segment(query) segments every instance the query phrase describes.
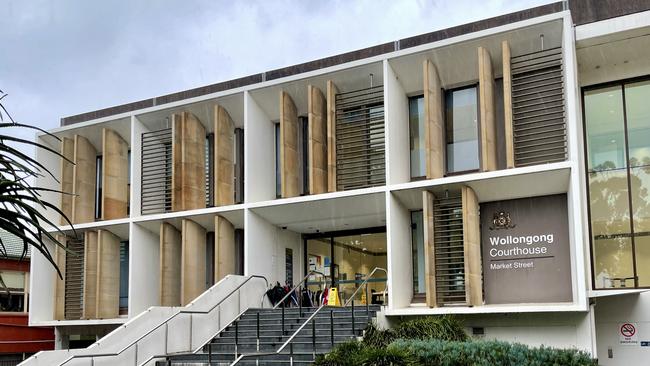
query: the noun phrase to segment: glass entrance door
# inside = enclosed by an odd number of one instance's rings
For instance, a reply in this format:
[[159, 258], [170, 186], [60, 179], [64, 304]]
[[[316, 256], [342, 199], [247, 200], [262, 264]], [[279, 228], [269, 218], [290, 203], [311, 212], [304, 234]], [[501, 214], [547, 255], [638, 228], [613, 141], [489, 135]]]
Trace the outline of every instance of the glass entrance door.
[[[365, 230], [360, 230], [352, 232], [339, 232], [310, 236], [305, 239], [307, 271], [317, 271], [323, 273], [328, 279], [328, 286], [332, 283], [337, 287], [342, 304], [349, 299], [375, 267], [387, 268], [386, 235], [384, 227]], [[362, 289], [355, 295], [355, 303], [359, 304], [367, 301], [376, 303], [384, 300], [381, 295], [386, 285], [385, 272], [378, 272], [369, 282], [367, 299]], [[309, 281], [309, 287], [315, 292], [319, 287], [320, 276], [312, 276]]]

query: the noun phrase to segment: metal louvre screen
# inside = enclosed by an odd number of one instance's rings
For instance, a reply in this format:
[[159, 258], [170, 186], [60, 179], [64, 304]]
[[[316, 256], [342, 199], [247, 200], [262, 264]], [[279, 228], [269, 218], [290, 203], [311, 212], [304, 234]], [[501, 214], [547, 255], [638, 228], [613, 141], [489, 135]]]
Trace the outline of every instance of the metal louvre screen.
[[385, 147], [383, 85], [366, 89], [337, 94], [336, 99], [336, 170], [337, 190], [346, 190], [383, 185], [385, 181]]
[[557, 162], [566, 160], [567, 154], [562, 56], [562, 48], [558, 47], [538, 52], [511, 57], [513, 114], [513, 139], [515, 166], [523, 166], [546, 163]]
[[146, 132], [142, 134], [142, 158], [141, 162], [142, 174], [142, 214], [149, 214], [171, 212], [172, 143], [172, 128], [165, 129], [151, 132]]
[[67, 240], [67, 247], [71, 252], [66, 253], [65, 264], [65, 283], [64, 318], [67, 320], [76, 320], [81, 319], [83, 302], [83, 282], [84, 254], [85, 248], [83, 240], [71, 238]]
[[436, 292], [437, 303], [442, 305], [457, 304], [466, 304], [465, 280], [465, 262], [463, 228], [462, 207], [462, 200], [459, 194], [452, 197], [434, 199], [434, 228]]

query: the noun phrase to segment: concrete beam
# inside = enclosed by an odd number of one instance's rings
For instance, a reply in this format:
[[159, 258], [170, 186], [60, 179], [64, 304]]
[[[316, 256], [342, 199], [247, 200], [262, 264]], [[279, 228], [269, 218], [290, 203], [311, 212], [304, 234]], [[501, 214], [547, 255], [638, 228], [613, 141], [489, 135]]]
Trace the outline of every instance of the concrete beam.
[[327, 105], [327, 101], [321, 90], [313, 85], [308, 85], [308, 123], [309, 129], [308, 133], [309, 137], [308, 145], [309, 151], [309, 194], [315, 194], [326, 193], [328, 190], [328, 142]]
[[75, 195], [72, 198], [72, 222], [76, 224], [95, 221], [95, 201], [96, 179], [96, 164], [97, 152], [95, 148], [88, 139], [79, 135], [74, 135], [74, 159], [75, 165], [73, 169], [73, 191]]
[[214, 185], [215, 198], [214, 201], [215, 206], [231, 205], [234, 204], [234, 128], [234, 123], [226, 109], [216, 104], [214, 108]]
[[106, 230], [98, 230], [97, 269], [96, 304], [96, 317], [99, 319], [110, 319], [117, 318], [119, 314], [120, 261], [120, 238]]
[[192, 301], [206, 290], [205, 286], [206, 282], [206, 231], [202, 226], [191, 220], [187, 219], [183, 219], [181, 232], [182, 240], [182, 245], [181, 282], [181, 305], [184, 306]]
[[300, 168], [298, 163], [299, 159], [298, 144], [298, 120], [297, 109], [292, 99], [288, 93], [280, 91], [280, 138], [281, 192], [283, 198], [294, 197], [300, 195], [299, 178]]
[[491, 58], [488, 50], [483, 47], [478, 47], [478, 54], [479, 86], [480, 138], [480, 167], [481, 171], [492, 171], [497, 169], [496, 119], [495, 114], [494, 91], [495, 86]]
[[425, 60], [423, 63], [424, 99], [424, 108], [425, 140], [426, 162], [426, 175], [427, 179], [433, 179], [443, 177], [445, 173], [445, 152], [443, 107], [442, 86], [437, 69], [431, 60]]
[[206, 130], [197, 117], [188, 112], [172, 114], [172, 211], [179, 211], [206, 208], [205, 176], [205, 148]]
[[102, 132], [103, 155], [102, 164], [102, 198], [101, 216], [103, 220], [118, 219], [127, 217], [128, 193], [128, 170], [129, 166], [128, 155], [129, 148], [127, 143], [118, 133], [113, 130], [104, 128]]
[[215, 246], [214, 255], [215, 253], [214, 277], [215, 283], [222, 279], [227, 275], [236, 273], [236, 263], [235, 228], [228, 220], [223, 217], [217, 215], [215, 218], [215, 230], [214, 234], [215, 238]]
[[181, 306], [181, 277], [182, 247], [181, 232], [169, 223], [163, 222], [160, 227], [160, 289], [159, 293], [160, 298], [159, 302], [160, 306]]
[[462, 209], [463, 227], [464, 249], [465, 282], [466, 300], [468, 305], [473, 306], [480, 306], [483, 304], [482, 283], [480, 229], [479, 206], [478, 199], [474, 191], [468, 186], [461, 187], [462, 201]]

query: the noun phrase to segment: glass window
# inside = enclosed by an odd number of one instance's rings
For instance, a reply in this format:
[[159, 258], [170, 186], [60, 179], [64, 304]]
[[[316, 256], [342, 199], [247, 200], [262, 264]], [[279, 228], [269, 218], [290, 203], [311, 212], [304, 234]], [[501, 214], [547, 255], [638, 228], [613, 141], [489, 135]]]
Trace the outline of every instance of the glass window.
[[644, 81], [625, 85], [625, 104], [627, 124], [627, 129], [629, 149], [629, 162], [630, 166], [650, 166], [650, 160], [650, 81]]
[[100, 155], [96, 157], [96, 178], [95, 201], [95, 219], [102, 219], [102, 179], [103, 181], [102, 174], [103, 174], [102, 169], [102, 165], [103, 156]]
[[425, 269], [424, 240], [423, 223], [423, 211], [411, 211], [412, 245], [413, 280], [413, 294], [426, 294]]
[[0, 295], [0, 312], [23, 312], [25, 309], [25, 272], [9, 271], [2, 271], [0, 274], [0, 278], [2, 281]]
[[426, 176], [426, 162], [425, 139], [424, 103], [424, 96], [419, 96], [417, 97], [409, 98], [409, 126], [410, 148], [410, 172], [411, 178], [418, 178]]
[[479, 169], [478, 118], [477, 105], [477, 91], [475, 86], [467, 88], [447, 91], [445, 96], [446, 110], [446, 150], [447, 172], [450, 173], [477, 170]]
[[625, 168], [625, 144], [622, 97], [622, 90], [619, 86], [584, 92], [585, 119], [587, 134], [588, 166], [589, 170], [601, 170], [621, 168]]
[[128, 309], [129, 285], [129, 241], [124, 241], [120, 243], [120, 281], [119, 292], [120, 290], [119, 306], [121, 310], [125, 310]]
[[590, 211], [594, 276], [594, 288], [650, 287], [650, 104], [646, 102], [650, 96], [650, 81], [636, 82], [622, 82], [617, 85], [585, 91], [584, 100]]

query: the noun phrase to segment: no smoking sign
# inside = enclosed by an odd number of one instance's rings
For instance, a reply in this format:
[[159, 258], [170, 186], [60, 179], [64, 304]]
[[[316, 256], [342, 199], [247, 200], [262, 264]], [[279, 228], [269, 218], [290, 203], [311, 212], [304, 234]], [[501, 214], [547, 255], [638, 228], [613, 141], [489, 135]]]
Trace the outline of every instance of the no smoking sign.
[[638, 346], [637, 326], [636, 323], [619, 323], [618, 326], [619, 339], [620, 345]]

